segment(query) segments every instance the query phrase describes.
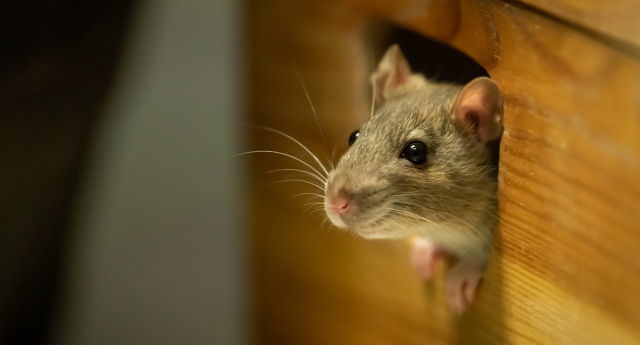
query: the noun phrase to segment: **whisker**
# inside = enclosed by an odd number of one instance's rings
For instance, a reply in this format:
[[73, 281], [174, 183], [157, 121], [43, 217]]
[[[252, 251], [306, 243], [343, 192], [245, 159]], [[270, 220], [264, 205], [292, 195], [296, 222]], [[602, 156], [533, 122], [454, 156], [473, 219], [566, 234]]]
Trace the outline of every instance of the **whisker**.
[[298, 219], [301, 220], [306, 217], [311, 215], [313, 213], [317, 211], [317, 209], [313, 209], [313, 207], [311, 206], [307, 206], [303, 212], [300, 215]]
[[[373, 117], [375, 109], [376, 93], [376, 84], [375, 82], [371, 82], [372, 86], [372, 92], [371, 109], [371, 113], [369, 119]], [[370, 56], [371, 70], [372, 70], [371, 75], [374, 75], [376, 71], [376, 58], [373, 49], [370, 49]], [[373, 46], [372, 42], [369, 42], [369, 46], [370, 48]], [[371, 41], [371, 37], [369, 37], [369, 41]]]
[[402, 229], [405, 230], [406, 233], [409, 234], [411, 233], [406, 227], [402, 226], [398, 223], [392, 220], [393, 219], [385, 218], [387, 219], [382, 218], [385, 220], [389, 222], [391, 222], [395, 224]]
[[293, 171], [307, 174], [313, 177], [323, 184], [324, 184], [328, 181], [326, 179], [322, 177], [307, 171], [299, 169], [278, 169], [274, 170], [271, 170], [266, 172], [266, 174], [276, 172], [289, 171]]
[[465, 253], [469, 259], [473, 259], [469, 252], [463, 247], [465, 246], [461, 246], [460, 243], [456, 237], [451, 235], [450, 231], [447, 230], [435, 222], [423, 216], [413, 213], [413, 212], [401, 210], [393, 208], [388, 208], [391, 210], [410, 216], [426, 221], [436, 226], [442, 230], [443, 230], [443, 233], [446, 233], [450, 235], [452, 240], [453, 239], [457, 241], [461, 249], [463, 249]]
[[[466, 221], [459, 217], [455, 215], [442, 210], [437, 210], [423, 205], [419, 205], [420, 208], [428, 210], [435, 211], [442, 213], [454, 218], [463, 223], [474, 231], [489, 247], [492, 252], [495, 253], [495, 251], [492, 245], [488, 239], [478, 230], [473, 226]], [[485, 210], [480, 210], [485, 214], [489, 215], [493, 217], [497, 220], [500, 220], [496, 215]]]
[[308, 202], [310, 203], [306, 203], [305, 206], [308, 205], [316, 206], [320, 205], [324, 205], [324, 202]]
[[264, 185], [266, 186], [264, 187], [268, 186], [281, 183], [290, 182], [300, 182], [309, 184], [318, 188], [324, 191], [324, 188], [310, 181], [298, 179], [288, 179], [286, 180], [278, 181]]
[[313, 193], [300, 193], [286, 199], [289, 200], [299, 196], [306, 195], [316, 196], [321, 198], [324, 199], [324, 196], [319, 194]]
[[[480, 196], [495, 197], [495, 194], [486, 191], [481, 189], [468, 186], [454, 185], [450, 185], [452, 186], [447, 186], [447, 190], [448, 189], [453, 192], [453, 190], [463, 190], [466, 192], [472, 193], [475, 195]], [[417, 191], [412, 193], [403, 193], [393, 194], [396, 196], [430, 196], [434, 192], [421, 192]], [[405, 186], [401, 183], [398, 183], [399, 186]]]
[[304, 213], [303, 212], [303, 216], [310, 216], [324, 209], [321, 208], [317, 206], [319, 205], [308, 205]]
[[281, 131], [272, 128], [256, 125], [251, 125], [249, 126], [267, 131], [269, 131], [280, 135], [292, 141], [302, 148], [309, 154], [310, 154], [319, 165], [326, 174], [328, 175], [328, 171], [322, 163], [313, 152], [309, 149], [303, 144], [302, 143], [291, 136]]
[[405, 247], [409, 250], [407, 251], [411, 251], [411, 249], [407, 243], [404, 239], [405, 238], [401, 238], [401, 241], [404, 243]]
[[307, 89], [297, 68], [295, 68], [296, 74], [305, 94], [313, 113], [317, 124], [323, 138], [328, 150], [331, 154], [331, 158], [330, 165], [332, 169], [335, 169], [335, 159], [323, 129], [312, 101]]
[[230, 157], [235, 157], [243, 155], [258, 153], [271, 153], [285, 156], [293, 159], [303, 164], [311, 169], [319, 175], [322, 176], [322, 174], [317, 170], [309, 164], [302, 160], [294, 156], [284, 153], [276, 151], [268, 150], [255, 150], [257, 151], [253, 151], [245, 152], [233, 155]]
[[[318, 214], [318, 217], [316, 217], [316, 220], [319, 216], [320, 219], [324, 219], [323, 220], [320, 226], [322, 227], [324, 223], [324, 222], [328, 220], [327, 218], [323, 216], [323, 213]], [[331, 227], [328, 229], [331, 230]]]
[[[371, 108], [370, 119], [374, 117], [373, 116], [375, 112], [376, 91], [376, 83], [374, 82], [372, 82], [372, 95]], [[374, 67], [375, 69], [375, 65], [374, 63]], [[374, 72], [375, 74], [375, 71]]]
[[[324, 211], [324, 209], [319, 207], [315, 209], [310, 212], [309, 212], [308, 216], [310, 216], [314, 214], [314, 213], [318, 213], [319, 212]], [[322, 213], [319, 214], [322, 215]], [[314, 206], [313, 204], [312, 206]]]
[[[401, 228], [405, 230], [406, 235], [410, 237], [411, 233], [406, 227], [402, 226], [398, 223], [392, 220], [393, 219], [386, 218], [387, 223], [388, 222], [391, 222], [395, 224]], [[405, 240], [405, 238], [404, 237], [400, 238], [400, 239], [405, 246], [409, 252], [411, 252], [411, 248], [410, 247]], [[392, 229], [394, 228], [389, 227]]]
[[317, 212], [322, 211], [324, 212], [324, 207], [322, 207], [322, 206], [310, 203], [308, 203], [304, 205], [304, 211], [301, 216], [302, 216], [300, 219], [305, 216], [309, 216]]
[[[333, 165], [332, 158], [329, 157], [325, 151], [326, 150], [322, 148], [318, 145], [312, 142], [309, 142], [309, 145], [311, 145], [319, 150], [323, 157], [328, 163], [328, 165], [332, 168], [330, 169], [335, 169], [335, 166]], [[337, 150], [333, 149], [335, 150], [330, 151], [332, 156], [335, 156], [335, 151]]]
[[492, 245], [491, 244], [483, 234], [470, 224], [462, 219], [452, 214], [446, 212], [440, 211], [441, 212], [446, 214], [457, 219], [465, 224], [469, 227], [476, 232], [476, 233], [489, 247], [494, 254], [496, 250], [494, 250]]
[[[324, 227], [327, 221], [329, 221], [329, 218], [328, 217], [324, 217], [326, 218], [322, 221], [321, 226], [322, 227]], [[331, 228], [332, 227], [329, 227], [329, 231]]]
[[380, 218], [373, 222], [373, 226], [378, 227], [386, 227], [392, 231], [395, 229], [388, 223], [388, 219], [382, 218]]
[[[389, 223], [387, 222], [391, 222], [395, 224], [399, 227], [403, 229], [404, 229], [407, 234], [407, 236], [411, 234], [411, 232], [405, 227], [396, 222], [391, 219], [387, 218], [382, 218], [381, 220], [383, 221], [383, 225], [387, 225], [386, 226], [393, 230], [393, 228], [387, 224]], [[411, 251], [410, 247], [408, 245], [404, 239], [405, 238], [400, 238], [400, 239], [404, 244], [406, 248], [410, 251]]]
[[[418, 197], [423, 196], [431, 196], [433, 195], [430, 193], [413, 192], [415, 193], [403, 193], [393, 194], [394, 197], [403, 197], [410, 196], [408, 197], [414, 196]], [[488, 211], [483, 209], [478, 211], [497, 220], [500, 220], [500, 217], [493, 211]], [[468, 192], [469, 190], [477, 192], [477, 195], [492, 196], [494, 195], [486, 193], [478, 188], [466, 187]], [[428, 210], [437, 211], [441, 211], [421, 205], [418, 206]], [[454, 215], [448, 214], [452, 216]], [[463, 188], [458, 188], [461, 189]]]

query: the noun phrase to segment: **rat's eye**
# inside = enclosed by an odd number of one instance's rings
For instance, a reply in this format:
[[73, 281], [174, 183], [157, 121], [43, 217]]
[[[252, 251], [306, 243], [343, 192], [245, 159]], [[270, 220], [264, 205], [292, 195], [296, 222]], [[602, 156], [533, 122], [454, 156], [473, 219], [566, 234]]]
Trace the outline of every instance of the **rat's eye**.
[[353, 144], [359, 136], [359, 130], [355, 130], [349, 137], [349, 146], [352, 146]]
[[399, 158], [405, 158], [410, 162], [415, 165], [422, 164], [426, 162], [428, 158], [428, 150], [425, 144], [421, 142], [416, 141], [408, 144], [402, 152]]

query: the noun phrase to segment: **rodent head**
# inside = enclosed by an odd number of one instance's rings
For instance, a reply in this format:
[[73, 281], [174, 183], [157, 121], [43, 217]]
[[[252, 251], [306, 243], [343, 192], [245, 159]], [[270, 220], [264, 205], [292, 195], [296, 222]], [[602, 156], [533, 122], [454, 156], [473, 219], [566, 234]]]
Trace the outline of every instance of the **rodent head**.
[[350, 139], [351, 147], [340, 160], [335, 170], [330, 173], [326, 187], [325, 210], [333, 224], [342, 228], [348, 228], [364, 237], [371, 238], [403, 237], [416, 233], [416, 228], [457, 221], [474, 222], [492, 212], [495, 205], [496, 184], [495, 167], [491, 165], [487, 143], [499, 137], [501, 132], [502, 99], [498, 86], [489, 78], [477, 78], [465, 86], [431, 83], [421, 76], [412, 74], [409, 66], [398, 46], [394, 45], [387, 52], [372, 77], [378, 110]]

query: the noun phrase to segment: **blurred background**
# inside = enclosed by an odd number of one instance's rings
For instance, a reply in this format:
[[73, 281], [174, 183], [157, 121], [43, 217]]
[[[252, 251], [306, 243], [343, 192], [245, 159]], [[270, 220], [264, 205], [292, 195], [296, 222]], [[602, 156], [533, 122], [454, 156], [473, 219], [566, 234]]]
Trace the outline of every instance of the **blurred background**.
[[134, 1], [126, 0], [85, 2], [72, 0], [8, 1], [0, 3], [0, 344], [246, 344], [249, 340], [247, 236], [246, 175], [242, 160], [228, 158], [244, 149], [244, 131], [239, 128], [245, 107], [242, 3], [234, 0], [198, 1]]
[[[415, 70], [445, 81], [464, 83], [487, 72], [463, 54], [419, 35], [353, 14], [352, 1], [317, 1], [305, 5], [296, 1], [106, 0], [84, 3], [71, 0], [42, 0], [27, 3], [11, 0], [0, 6], [0, 344], [229, 344], [306, 342], [332, 343], [346, 334], [355, 334], [366, 342], [379, 336], [367, 330], [387, 318], [371, 319], [371, 305], [364, 299], [340, 300], [371, 288], [387, 291], [402, 290], [389, 275], [400, 274], [415, 292], [420, 288], [405, 261], [408, 249], [391, 242], [369, 242], [321, 226], [322, 211], [309, 215], [308, 198], [294, 196], [315, 191], [305, 184], [279, 182], [301, 176], [265, 173], [271, 170], [304, 167], [280, 155], [231, 156], [250, 150], [279, 150], [307, 160], [306, 152], [280, 136], [250, 125], [262, 125], [294, 135], [318, 154], [338, 157], [347, 147], [347, 136], [368, 117], [370, 97], [366, 78], [389, 43], [400, 43]], [[380, 272], [380, 263], [360, 261], [375, 256], [393, 263]], [[313, 108], [333, 150], [328, 153]], [[341, 315], [327, 324], [325, 315], [337, 312]], [[320, 335], [339, 324], [340, 330]], [[314, 109], [304, 93], [307, 87]]]

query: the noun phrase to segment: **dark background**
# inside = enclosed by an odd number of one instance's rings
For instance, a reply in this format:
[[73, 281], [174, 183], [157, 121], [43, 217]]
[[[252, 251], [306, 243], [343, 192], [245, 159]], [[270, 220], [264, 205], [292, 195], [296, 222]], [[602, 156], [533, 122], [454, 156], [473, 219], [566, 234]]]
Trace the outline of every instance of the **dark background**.
[[132, 11], [133, 2], [128, 0], [77, 1], [73, 0], [41, 1], [8, 0], [0, 2], [0, 344], [36, 344], [44, 342], [59, 290], [62, 255], [69, 228], [71, 203], [87, 154], [87, 149], [100, 107], [113, 80], [121, 50], [123, 35]]

